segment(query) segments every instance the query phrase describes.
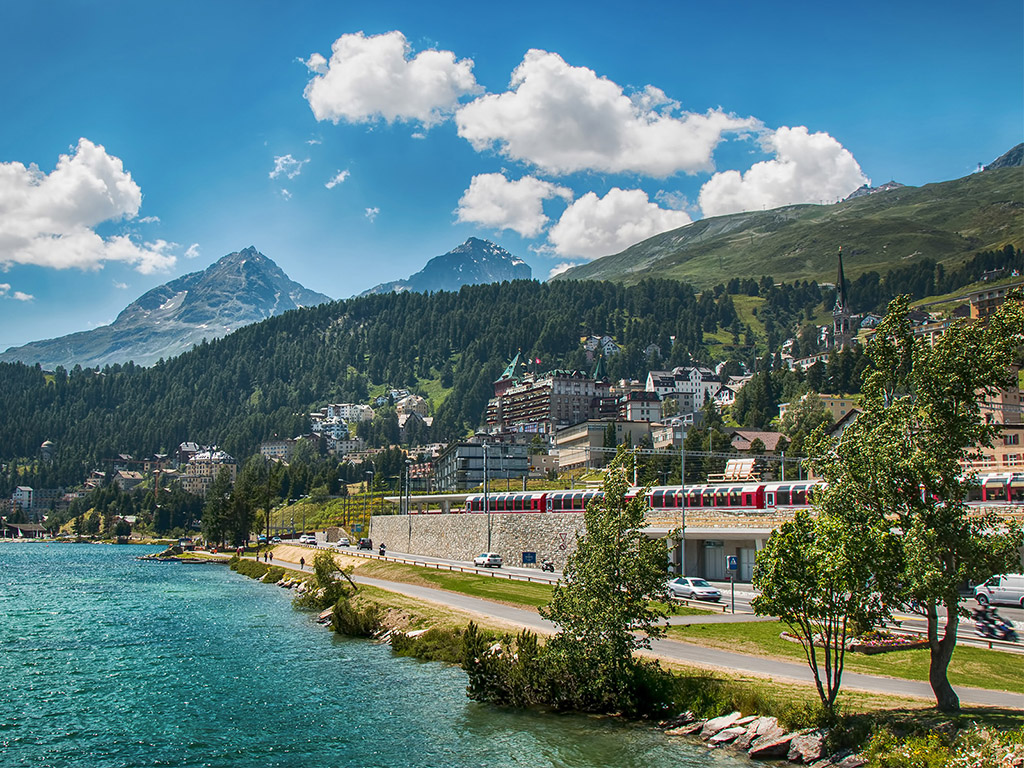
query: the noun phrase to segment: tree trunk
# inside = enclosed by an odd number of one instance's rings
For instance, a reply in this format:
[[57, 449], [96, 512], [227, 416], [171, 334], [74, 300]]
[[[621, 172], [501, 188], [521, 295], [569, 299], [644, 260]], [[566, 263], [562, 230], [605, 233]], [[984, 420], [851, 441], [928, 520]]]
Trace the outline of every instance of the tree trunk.
[[937, 708], [944, 712], [958, 712], [960, 708], [959, 698], [948, 680], [947, 671], [956, 643], [956, 636], [959, 619], [956, 603], [951, 607], [947, 605], [947, 618], [943, 637], [938, 639], [938, 616], [933, 603], [928, 608], [930, 655], [929, 681], [936, 698]]

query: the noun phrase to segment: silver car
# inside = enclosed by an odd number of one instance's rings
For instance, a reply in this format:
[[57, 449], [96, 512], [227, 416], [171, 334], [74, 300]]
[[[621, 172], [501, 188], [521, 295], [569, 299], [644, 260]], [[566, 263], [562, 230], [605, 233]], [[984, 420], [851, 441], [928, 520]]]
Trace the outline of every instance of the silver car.
[[667, 587], [671, 595], [678, 597], [716, 602], [721, 599], [721, 592], [702, 578], [690, 577], [679, 577], [668, 582]]
[[480, 567], [496, 567], [500, 568], [502, 565], [502, 559], [499, 554], [492, 552], [485, 552], [474, 558], [474, 565]]

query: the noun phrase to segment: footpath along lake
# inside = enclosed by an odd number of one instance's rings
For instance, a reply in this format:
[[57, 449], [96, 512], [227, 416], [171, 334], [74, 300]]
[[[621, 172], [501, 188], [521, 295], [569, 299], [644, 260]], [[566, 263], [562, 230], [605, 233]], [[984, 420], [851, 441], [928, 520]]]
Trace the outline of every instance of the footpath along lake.
[[143, 766], [256, 766], [260, 768], [328, 768], [354, 766], [418, 768], [653, 766], [733, 768], [750, 764], [743, 759], [665, 737], [657, 731], [605, 719], [507, 711], [471, 702], [465, 695], [466, 675], [459, 669], [393, 657], [388, 646], [337, 638], [289, 605], [292, 594], [242, 577], [221, 566], [142, 562], [134, 558], [160, 549], [155, 547], [16, 543], [0, 545], [0, 761], [5, 766], [113, 768]]

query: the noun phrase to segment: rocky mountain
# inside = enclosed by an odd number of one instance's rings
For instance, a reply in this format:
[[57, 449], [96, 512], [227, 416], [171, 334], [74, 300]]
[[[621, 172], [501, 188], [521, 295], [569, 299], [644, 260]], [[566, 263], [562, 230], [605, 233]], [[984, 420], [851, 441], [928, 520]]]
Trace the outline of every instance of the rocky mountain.
[[891, 181], [876, 187], [872, 187], [866, 184], [856, 190], [844, 199], [849, 200], [867, 195], [882, 192], [886, 192], [906, 186], [895, 181]]
[[422, 270], [405, 279], [380, 284], [359, 295], [409, 291], [419, 292], [438, 291], [456, 291], [463, 285], [480, 284], [532, 278], [532, 270], [528, 264], [492, 242], [471, 237], [462, 244], [443, 255], [430, 259]]
[[0, 361], [39, 364], [49, 371], [59, 365], [69, 369], [76, 365], [91, 367], [131, 361], [146, 366], [176, 356], [202, 341], [221, 337], [241, 327], [293, 309], [321, 304], [333, 299], [292, 281], [275, 262], [250, 247], [223, 257], [205, 270], [188, 274], [148, 291], [123, 310], [111, 325], [11, 348], [0, 354]]
[[814, 280], [831, 283], [835, 274], [835, 256], [842, 245], [846, 275], [850, 280], [869, 270], [881, 273], [928, 258], [944, 264], [959, 264], [977, 252], [1002, 249], [1006, 244], [1024, 248], [1024, 167], [1019, 165], [976, 172], [959, 179], [916, 187], [902, 186], [849, 198], [834, 205], [795, 205], [764, 211], [753, 211], [698, 220], [686, 226], [651, 237], [620, 252], [580, 265], [556, 276], [554, 280], [610, 280], [632, 285], [646, 278], [680, 279], [703, 289], [727, 282], [733, 277], [771, 276], [777, 281]]
[[985, 167], [985, 170], [991, 170], [1003, 168], [1018, 167], [1024, 165], [1024, 143], [1020, 143]]

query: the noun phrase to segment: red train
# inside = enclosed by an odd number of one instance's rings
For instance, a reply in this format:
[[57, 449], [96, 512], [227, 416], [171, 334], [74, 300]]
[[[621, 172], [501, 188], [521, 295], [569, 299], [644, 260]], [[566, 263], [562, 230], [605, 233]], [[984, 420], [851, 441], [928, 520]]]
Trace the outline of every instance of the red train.
[[[821, 484], [821, 480], [801, 480], [793, 482], [700, 485], [696, 486], [661, 486], [647, 489], [647, 504], [652, 510], [713, 508], [732, 510], [753, 510], [806, 508], [811, 506], [814, 489]], [[566, 490], [530, 492], [502, 492], [489, 494], [488, 505], [490, 511], [504, 513], [583, 512], [590, 501], [603, 495], [599, 490]], [[982, 504], [1024, 503], [1024, 473], [1001, 473], [981, 476], [967, 501]], [[468, 496], [462, 513], [480, 513], [485, 511], [483, 493]], [[630, 493], [634, 495], [641, 489], [633, 488]]]
[[[647, 490], [647, 504], [652, 510], [690, 508], [714, 508], [760, 510], [779, 507], [788, 508], [809, 507], [813, 489], [821, 482], [804, 480], [793, 482], [702, 485], [689, 487], [673, 486], [654, 487]], [[494, 493], [489, 495], [488, 504], [490, 512], [583, 512], [590, 501], [603, 495], [599, 490], [568, 490], [509, 493]], [[484, 494], [468, 496], [463, 511], [469, 513], [484, 512]], [[641, 489], [635, 488], [629, 492], [634, 495]]]

